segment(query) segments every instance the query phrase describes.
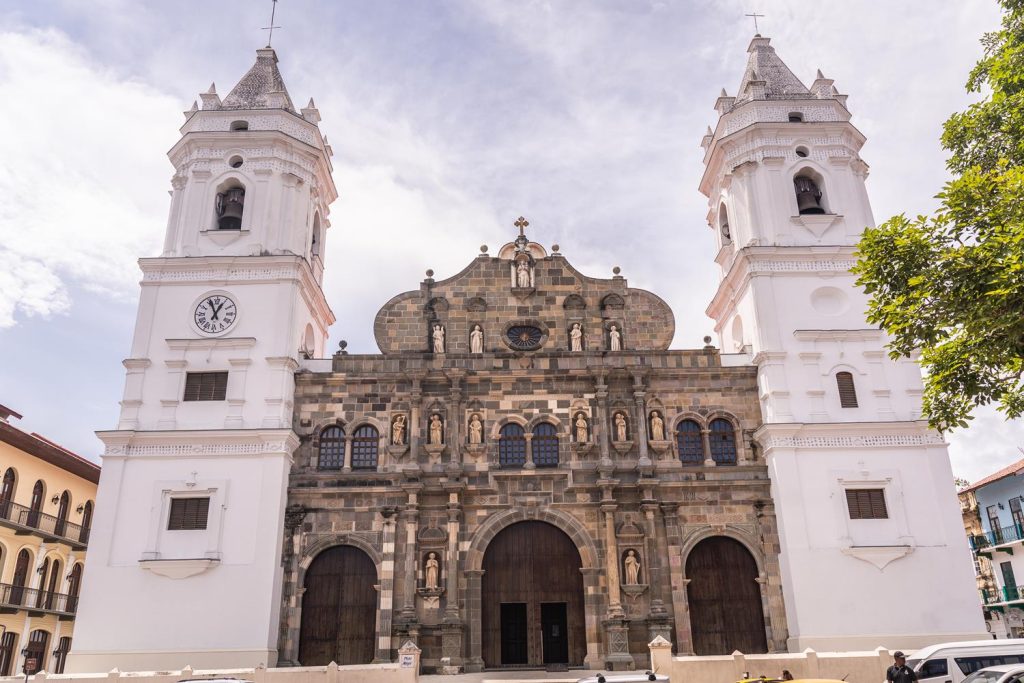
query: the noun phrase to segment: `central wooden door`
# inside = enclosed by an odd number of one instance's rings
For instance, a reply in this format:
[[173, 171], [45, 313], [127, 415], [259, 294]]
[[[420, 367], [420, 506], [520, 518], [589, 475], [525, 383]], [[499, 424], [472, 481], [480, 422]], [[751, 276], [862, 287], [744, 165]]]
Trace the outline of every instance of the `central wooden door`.
[[725, 537], [714, 537], [703, 540], [694, 547], [686, 562], [687, 592], [694, 651], [696, 655], [725, 655], [737, 650], [746, 654], [767, 652], [767, 638], [756, 562], [748, 550], [736, 540]]
[[369, 663], [373, 660], [376, 625], [377, 593], [375, 587], [377, 576], [374, 563], [365, 552], [350, 546], [336, 546], [321, 552], [306, 571], [301, 618], [299, 660], [303, 666], [326, 665], [333, 661], [340, 665]]
[[499, 532], [487, 547], [484, 557], [481, 603], [482, 609], [482, 656], [487, 667], [540, 666], [547, 664], [582, 665], [586, 651], [582, 568], [582, 562], [575, 544], [564, 532], [547, 523], [530, 521], [512, 525]]

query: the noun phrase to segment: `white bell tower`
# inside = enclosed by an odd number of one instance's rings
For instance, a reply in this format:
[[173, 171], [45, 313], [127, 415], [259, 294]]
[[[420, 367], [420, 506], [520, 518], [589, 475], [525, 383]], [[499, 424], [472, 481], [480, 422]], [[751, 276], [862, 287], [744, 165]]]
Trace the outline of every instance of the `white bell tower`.
[[275, 664], [280, 601], [283, 522], [290, 458], [299, 441], [292, 428], [294, 374], [302, 357], [322, 356], [332, 315], [321, 288], [328, 209], [337, 194], [331, 175], [331, 149], [318, 127], [319, 115], [313, 103], [297, 112], [283, 83], [273, 48], [258, 49], [256, 63], [222, 102], [213, 85], [187, 113], [180, 140], [168, 153], [175, 170], [164, 252], [157, 258], [141, 258], [141, 295], [117, 430], [98, 433], [106, 450], [69, 671], [154, 670], [193, 667], [213, 668]]
[[749, 59], [737, 96], [717, 99], [718, 124], [703, 140], [706, 170], [699, 189], [710, 199], [708, 219], [717, 240], [721, 282], [707, 313], [714, 319], [724, 354], [757, 366], [764, 424], [755, 436], [768, 463], [781, 540], [780, 559], [791, 652], [810, 647], [818, 651], [916, 647], [936, 642], [986, 636], [944, 439], [920, 419], [922, 385], [919, 367], [912, 360], [891, 360], [886, 353], [886, 334], [865, 322], [867, 298], [849, 271], [862, 229], [874, 223], [865, 185], [868, 168], [858, 154], [866, 139], [851, 123], [845, 97], [819, 72], [809, 89], [783, 63], [765, 38], [757, 35], [748, 47]]

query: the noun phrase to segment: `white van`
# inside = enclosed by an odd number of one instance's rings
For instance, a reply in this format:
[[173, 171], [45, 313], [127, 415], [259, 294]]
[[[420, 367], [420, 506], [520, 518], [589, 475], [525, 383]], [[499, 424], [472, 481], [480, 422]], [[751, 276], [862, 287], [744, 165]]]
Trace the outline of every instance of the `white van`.
[[1024, 639], [987, 640], [956, 642], [939, 644], [920, 649], [907, 658], [907, 664], [917, 675], [920, 683], [960, 683], [967, 675], [986, 667], [1008, 664], [1024, 663]]

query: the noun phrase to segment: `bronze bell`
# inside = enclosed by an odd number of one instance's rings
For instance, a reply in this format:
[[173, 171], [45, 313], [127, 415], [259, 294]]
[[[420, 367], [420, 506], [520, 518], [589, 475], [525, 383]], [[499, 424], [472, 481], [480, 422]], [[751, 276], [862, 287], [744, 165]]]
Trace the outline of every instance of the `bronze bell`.
[[803, 215], [808, 214], [824, 214], [826, 212], [820, 201], [822, 194], [816, 183], [810, 178], [803, 176], [799, 176], [794, 179], [795, 189], [797, 198], [799, 214]]
[[218, 216], [218, 228], [237, 230], [241, 229], [245, 192], [243, 188], [232, 188], [217, 195], [216, 204], [216, 212]]

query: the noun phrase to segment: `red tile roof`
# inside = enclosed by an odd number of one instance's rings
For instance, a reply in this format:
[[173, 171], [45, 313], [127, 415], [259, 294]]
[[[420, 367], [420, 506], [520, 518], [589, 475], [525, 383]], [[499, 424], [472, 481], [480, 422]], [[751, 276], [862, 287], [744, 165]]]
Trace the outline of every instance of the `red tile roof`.
[[1024, 470], [1024, 458], [996, 472], [973, 483], [961, 490], [961, 492], [966, 492], [975, 490], [981, 487], [1007, 477], [1021, 474]]

